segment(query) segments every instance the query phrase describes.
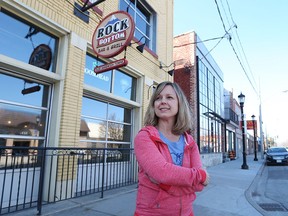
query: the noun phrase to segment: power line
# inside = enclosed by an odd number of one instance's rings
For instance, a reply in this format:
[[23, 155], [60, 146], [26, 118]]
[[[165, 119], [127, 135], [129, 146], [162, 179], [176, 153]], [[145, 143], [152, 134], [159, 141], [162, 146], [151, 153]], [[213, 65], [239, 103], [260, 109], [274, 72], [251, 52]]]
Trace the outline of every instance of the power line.
[[256, 90], [249, 77], [240, 59], [239, 58], [239, 57], [232, 43], [231, 42], [230, 40], [230, 44], [239, 62], [247, 78], [255, 92], [258, 97], [258, 92]]
[[[229, 40], [230, 46], [231, 46], [234, 53], [241, 67], [245, 74], [245, 75], [247, 78], [251, 86], [255, 92], [258, 97], [259, 95], [250, 79], [245, 69], [244, 65], [243, 65], [239, 56], [236, 51], [236, 50], [233, 45], [231, 41], [232, 40]], [[223, 20], [220, 9], [219, 10], [219, 6], [217, 0], [215, 0], [215, 2], [219, 16], [220, 18], [225, 32], [227, 33], [227, 32], [224, 21]], [[236, 28], [237, 30], [237, 26], [234, 21], [232, 17], [232, 15], [228, 2], [227, 2], [232, 20], [235, 25], [234, 25]], [[242, 51], [244, 54], [244, 50], [241, 44], [241, 41], [240, 44], [242, 48]], [[246, 56], [245, 54], [246, 61], [248, 62]], [[238, 35], [238, 39], [240, 42], [240, 39]], [[252, 76], [253, 78], [254, 80], [254, 76]], [[255, 83], [255, 80], [254, 81]]]
[[226, 33], [227, 33], [227, 32], [223, 19], [218, 5], [217, 0], [215, 0], [215, 5], [216, 3], [218, 13], [220, 17], [223, 27]]
[[[247, 65], [253, 80], [257, 87], [257, 81], [256, 83], [254, 75], [252, 71], [246, 55], [240, 39], [239, 34], [238, 36], [237, 26], [234, 21], [230, 7], [229, 2], [228, 4], [228, 0], [226, 0], [226, 2], [229, 12], [231, 19], [234, 25], [236, 25], [236, 30], [235, 28], [236, 35], [240, 45], [242, 51], [244, 56], [245, 61]], [[228, 21], [228, 18], [227, 19]], [[259, 90], [259, 87], [258, 88]]]
[[211, 48], [201, 59], [202, 60], [204, 58], [214, 50], [219, 44], [223, 38], [222, 38], [214, 45], [215, 46]]
[[174, 46], [172, 47], [175, 48], [181, 47], [193, 44], [203, 43], [209, 41], [220, 39], [221, 40], [226, 37], [227, 33], [229, 36], [229, 33], [228, 32], [226, 33], [221, 37], [217, 37], [209, 39], [198, 41], [194, 42], [190, 42], [185, 44]]
[[[225, 33], [225, 35], [214, 45], [215, 46], [211, 48], [200, 60], [201, 60], [207, 56], [209, 54], [216, 48], [224, 37], [228, 35], [228, 38], [227, 38], [230, 42], [231, 40], [232, 39], [230, 34], [229, 33]], [[229, 31], [235, 26], [231, 26], [228, 31]]]

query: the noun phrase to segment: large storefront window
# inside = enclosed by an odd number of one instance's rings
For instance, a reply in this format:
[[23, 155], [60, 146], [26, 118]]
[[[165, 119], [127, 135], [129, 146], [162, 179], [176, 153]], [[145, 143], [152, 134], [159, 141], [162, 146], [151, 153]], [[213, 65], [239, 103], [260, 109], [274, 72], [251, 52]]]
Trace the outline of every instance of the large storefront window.
[[132, 110], [116, 105], [111, 104], [107, 102], [103, 102], [98, 100], [86, 97], [83, 97], [82, 106], [82, 112], [80, 133], [81, 139], [81, 147], [96, 148], [130, 148], [131, 144], [132, 116]]
[[43, 30], [36, 26], [28, 23], [16, 17], [3, 9], [1, 9], [0, 14], [0, 54], [10, 57], [23, 62], [28, 63], [37, 67], [53, 72], [55, 72], [57, 49], [57, 38], [50, 35]]
[[[48, 116], [50, 91], [50, 86], [46, 84], [24, 78], [20, 78], [5, 74], [0, 71], [0, 145], [6, 147], [37, 147], [45, 145], [46, 129]], [[18, 152], [25, 154], [25, 151], [28, 155], [28, 150], [21, 150], [13, 149], [15, 150], [9, 150], [5, 153], [17, 154]]]
[[112, 70], [97, 74], [94, 73], [94, 69], [97, 65], [99, 66], [105, 64], [102, 61], [92, 56], [87, 54], [86, 57], [86, 62], [84, 78], [84, 83], [90, 86], [97, 88], [121, 97], [126, 99], [135, 101], [136, 99], [136, 94], [135, 96], [136, 88], [136, 79], [129, 75], [122, 72], [118, 70]]

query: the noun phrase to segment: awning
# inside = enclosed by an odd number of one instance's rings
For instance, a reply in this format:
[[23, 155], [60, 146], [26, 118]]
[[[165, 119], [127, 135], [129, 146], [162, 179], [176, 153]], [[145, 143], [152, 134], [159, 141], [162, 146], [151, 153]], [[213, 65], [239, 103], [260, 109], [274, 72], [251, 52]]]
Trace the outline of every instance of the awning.
[[218, 114], [214, 112], [207, 112], [202, 114], [204, 114], [204, 115], [212, 119], [214, 119], [220, 122], [225, 123], [226, 123], [226, 120], [223, 118]]

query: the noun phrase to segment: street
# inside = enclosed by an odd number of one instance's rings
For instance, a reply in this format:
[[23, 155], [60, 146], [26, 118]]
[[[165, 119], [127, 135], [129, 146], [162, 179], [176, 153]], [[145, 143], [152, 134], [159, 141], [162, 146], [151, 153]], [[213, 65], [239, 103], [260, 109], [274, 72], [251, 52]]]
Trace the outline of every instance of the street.
[[267, 166], [265, 165], [262, 170], [258, 174], [254, 181], [254, 188], [251, 193], [253, 202], [255, 207], [264, 215], [268, 216], [283, 215], [288, 215], [288, 202], [287, 198], [288, 190], [288, 166]]

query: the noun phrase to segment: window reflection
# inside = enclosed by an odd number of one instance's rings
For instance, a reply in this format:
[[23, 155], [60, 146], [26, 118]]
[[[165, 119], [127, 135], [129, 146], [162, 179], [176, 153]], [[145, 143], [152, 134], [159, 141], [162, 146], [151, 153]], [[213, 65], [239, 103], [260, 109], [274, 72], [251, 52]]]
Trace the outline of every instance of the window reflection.
[[[1, 146], [32, 147], [37, 147], [44, 142], [46, 134], [46, 127], [48, 111], [49, 85], [46, 85], [24, 79], [19, 78], [0, 73], [0, 132]], [[30, 92], [24, 95], [22, 93], [23, 88], [29, 89], [32, 86], [39, 86], [40, 90], [36, 92]], [[26, 82], [26, 86], [22, 85]]]
[[[99, 145], [96, 146], [96, 143], [103, 143], [105, 148], [119, 148], [122, 144], [125, 145], [130, 146], [131, 142], [131, 115], [132, 113], [130, 109], [125, 108], [96, 100], [90, 99], [92, 98], [83, 97], [83, 104], [80, 131], [81, 140], [80, 147], [95, 147], [99, 148]], [[107, 111], [108, 106], [108, 115], [104, 115]], [[120, 144], [116, 142], [122, 142]]]
[[104, 119], [106, 119], [107, 113], [107, 108], [108, 104], [100, 101], [91, 99], [92, 98], [83, 97], [82, 104], [82, 115], [87, 116], [99, 118]]
[[84, 72], [84, 83], [102, 90], [109, 92], [111, 91], [111, 83], [112, 71], [109, 71], [101, 73], [96, 75], [94, 71], [94, 69], [97, 65], [99, 66], [104, 64], [101, 60], [97, 60], [97, 59], [89, 55], [86, 55], [86, 63]]
[[134, 79], [130, 76], [117, 70], [115, 74], [114, 90], [114, 94], [120, 96], [129, 100], [131, 100], [135, 101], [135, 79]]
[[103, 72], [104, 73], [95, 74], [94, 69], [97, 65], [101, 65], [105, 64], [105, 63], [98, 59], [98, 60], [94, 57], [88, 54], [86, 56], [86, 63], [84, 73], [84, 83], [91, 86], [105, 91], [121, 97], [126, 99], [135, 101], [136, 99], [136, 78], [133, 77], [126, 74], [125, 73], [118, 70]]
[[111, 141], [124, 141], [129, 142], [130, 140], [130, 136], [131, 126], [129, 125], [125, 125], [113, 122], [108, 122], [108, 140]]
[[80, 134], [87, 139], [92, 140], [90, 139], [97, 140], [105, 140], [106, 134], [106, 123], [105, 121], [95, 120], [87, 118], [82, 118], [81, 122], [82, 121], [83, 121], [80, 130]]
[[[47, 107], [47, 100], [44, 100], [45, 97], [47, 97], [49, 90], [49, 86], [34, 82], [6, 75], [7, 74], [1, 74], [0, 72], [0, 100], [5, 100], [13, 102], [22, 103], [33, 106], [40, 106]], [[39, 85], [40, 89], [41, 90], [35, 92], [31, 91], [31, 92], [24, 95], [23, 96], [22, 91], [25, 89], [30, 89], [34, 87]]]
[[121, 107], [109, 104], [108, 109], [108, 119], [114, 121], [122, 122], [131, 123], [131, 111], [128, 109]]
[[0, 15], [0, 53], [23, 62], [32, 64], [32, 65], [51, 71], [55, 72], [56, 59], [57, 49], [57, 38], [46, 33], [41, 29], [31, 24], [26, 23], [20, 19], [13, 16], [8, 12], [1, 8]]
[[7, 134], [12, 135], [10, 134], [25, 136], [44, 136], [45, 121], [46, 115], [46, 111], [42, 111], [37, 109], [27, 108], [13, 105], [1, 104], [0, 102], [0, 134]]

